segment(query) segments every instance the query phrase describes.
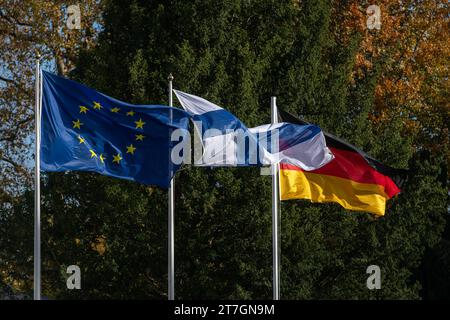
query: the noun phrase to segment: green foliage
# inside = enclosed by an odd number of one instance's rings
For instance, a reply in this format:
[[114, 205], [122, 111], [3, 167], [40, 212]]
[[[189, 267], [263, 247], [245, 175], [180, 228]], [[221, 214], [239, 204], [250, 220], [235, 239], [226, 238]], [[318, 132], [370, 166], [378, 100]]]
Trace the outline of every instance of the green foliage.
[[[228, 109], [251, 127], [270, 122], [270, 95], [277, 95], [279, 107], [298, 114], [361, 147], [387, 164], [397, 166], [411, 165], [414, 173], [398, 198], [389, 201], [386, 216], [378, 219], [366, 213], [347, 212], [335, 204], [311, 204], [307, 201], [289, 201], [281, 204], [281, 291], [283, 299], [392, 299], [419, 298], [420, 288], [418, 273], [425, 251], [436, 246], [440, 241], [445, 223], [447, 196], [439, 159], [421, 158], [411, 143], [412, 139], [401, 135], [402, 123], [395, 119], [384, 127], [373, 126], [367, 118], [373, 107], [373, 95], [377, 71], [355, 84], [349, 82], [359, 38], [356, 34], [346, 46], [334, 39], [331, 29], [333, 2], [325, 0], [297, 2], [291, 1], [211, 1], [133, 1], [129, 2], [105, 1], [104, 26], [98, 48], [81, 54], [73, 77], [112, 96], [137, 103], [167, 103], [167, 75], [174, 73], [174, 88], [199, 95]], [[165, 191], [87, 173], [48, 174], [43, 187], [43, 273], [45, 295], [56, 298], [165, 298], [167, 275], [167, 196]], [[176, 176], [175, 248], [176, 294], [179, 298], [269, 299], [272, 292], [271, 193], [270, 177], [260, 175], [257, 168], [200, 168], [185, 166]], [[29, 291], [32, 249], [31, 229], [32, 194], [26, 193], [14, 208], [2, 208], [0, 229], [8, 236], [0, 239], [1, 259], [25, 270], [10, 277], [24, 279], [24, 290]], [[65, 266], [78, 263], [82, 272], [82, 291], [65, 289]], [[366, 268], [373, 263], [382, 269], [382, 290], [369, 291], [366, 286]], [[24, 246], [28, 250], [12, 254]], [[106, 250], [101, 252], [103, 240]]]

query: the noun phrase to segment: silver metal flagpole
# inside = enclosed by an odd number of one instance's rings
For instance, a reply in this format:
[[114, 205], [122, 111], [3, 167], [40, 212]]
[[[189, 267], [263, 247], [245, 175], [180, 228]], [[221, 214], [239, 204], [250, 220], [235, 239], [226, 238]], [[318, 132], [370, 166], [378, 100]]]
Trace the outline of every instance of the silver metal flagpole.
[[[279, 282], [280, 274], [279, 263], [280, 259], [279, 250], [279, 227], [278, 198], [279, 200], [278, 194], [279, 190], [278, 186], [279, 182], [278, 169], [278, 164], [271, 165], [272, 181], [272, 230], [273, 252], [273, 300], [280, 300], [280, 291]], [[276, 102], [276, 97], [271, 97], [271, 123], [274, 124], [278, 123], [277, 111]]]
[[[168, 300], [174, 300], [175, 291], [174, 286], [174, 198], [175, 178], [173, 177], [170, 183], [168, 194]], [[171, 73], [168, 78], [169, 82], [169, 106], [173, 107], [173, 94], [172, 85], [173, 77]], [[171, 109], [170, 114], [170, 118], [172, 122], [173, 115]], [[170, 158], [169, 160], [171, 164], [172, 163]]]
[[40, 221], [40, 120], [40, 108], [42, 96], [41, 91], [40, 57], [38, 53], [36, 61], [35, 88], [36, 92], [35, 97], [36, 101], [35, 102], [35, 199], [34, 222], [34, 300], [41, 300], [41, 252]]

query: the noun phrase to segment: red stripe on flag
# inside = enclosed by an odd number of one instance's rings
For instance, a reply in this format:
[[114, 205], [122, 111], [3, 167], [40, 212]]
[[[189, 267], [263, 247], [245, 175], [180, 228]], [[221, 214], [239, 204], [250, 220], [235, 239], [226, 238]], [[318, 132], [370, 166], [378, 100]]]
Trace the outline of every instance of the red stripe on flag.
[[[383, 186], [387, 195], [391, 198], [401, 191], [389, 177], [382, 174], [377, 171], [367, 163], [367, 161], [359, 154], [355, 152], [329, 147], [336, 159], [334, 159], [324, 166], [318, 169], [309, 172], [313, 173], [338, 177], [355, 181], [355, 182], [364, 183], [377, 184]], [[280, 169], [305, 171], [297, 167], [286, 163], [280, 163]]]

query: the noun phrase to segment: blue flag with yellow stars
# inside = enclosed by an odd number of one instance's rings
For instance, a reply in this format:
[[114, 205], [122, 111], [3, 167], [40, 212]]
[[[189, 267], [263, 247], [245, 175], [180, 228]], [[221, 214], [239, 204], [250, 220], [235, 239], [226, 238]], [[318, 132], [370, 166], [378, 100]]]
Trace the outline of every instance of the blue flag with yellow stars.
[[179, 167], [171, 162], [171, 150], [178, 143], [170, 141], [173, 130], [184, 129], [187, 135], [189, 115], [181, 109], [157, 105], [132, 105], [112, 98], [76, 82], [43, 71], [43, 88], [41, 126], [41, 170], [46, 171], [64, 171], [71, 170], [96, 172], [105, 175], [134, 181], [149, 185], [156, 185], [164, 188], [168, 187], [171, 179]]

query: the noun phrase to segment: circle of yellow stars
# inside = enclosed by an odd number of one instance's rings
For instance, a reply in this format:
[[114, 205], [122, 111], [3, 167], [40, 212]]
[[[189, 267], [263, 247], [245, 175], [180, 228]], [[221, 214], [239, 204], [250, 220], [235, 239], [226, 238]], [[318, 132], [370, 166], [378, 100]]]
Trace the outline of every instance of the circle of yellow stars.
[[[98, 155], [94, 150], [90, 148], [89, 150], [91, 159], [98, 159], [104, 164], [107, 157], [102, 152]], [[132, 142], [130, 145], [126, 146], [126, 154], [134, 155], [137, 148]], [[123, 158], [120, 152], [116, 153], [118, 154], [112, 156], [112, 163], [119, 165]], [[75, 121], [72, 121], [72, 128], [75, 129], [81, 130], [81, 127], [84, 125], [78, 117]], [[135, 129], [141, 129], [143, 130], [146, 123], [140, 118], [136, 121], [134, 121], [135, 125]], [[79, 110], [80, 118], [82, 114], [83, 115], [88, 115], [89, 108], [84, 105], [79, 105]], [[92, 109], [101, 111], [104, 107], [100, 102], [93, 101]], [[137, 133], [139, 134], [135, 134], [135, 141], [144, 141], [145, 137], [142, 133]], [[86, 140], [79, 134], [77, 137], [80, 144], [86, 144]], [[110, 109], [110, 112], [115, 113], [120, 113], [120, 108], [115, 107]], [[133, 110], [126, 112], [126, 116], [132, 117], [136, 114]]]

